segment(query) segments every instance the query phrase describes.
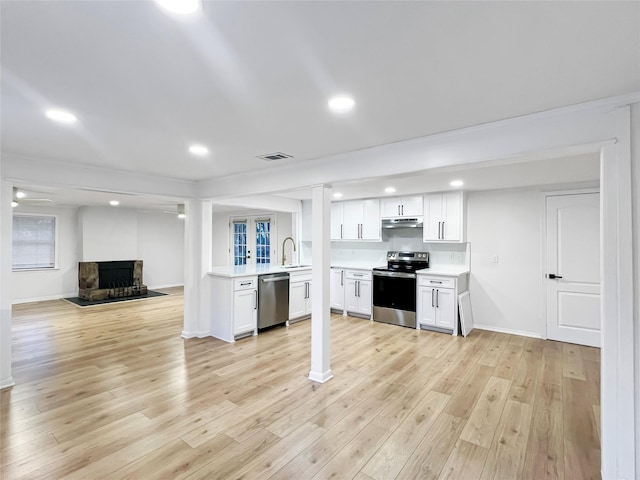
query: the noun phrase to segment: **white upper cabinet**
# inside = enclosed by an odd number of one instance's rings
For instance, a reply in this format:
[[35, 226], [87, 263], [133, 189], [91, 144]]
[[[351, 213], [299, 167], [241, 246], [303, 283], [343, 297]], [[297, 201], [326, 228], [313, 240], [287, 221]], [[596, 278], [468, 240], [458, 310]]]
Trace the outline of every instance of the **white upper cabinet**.
[[378, 199], [371, 199], [369, 200], [361, 200], [342, 202], [334, 202], [331, 206], [331, 240], [381, 240], [381, 232], [380, 203]]
[[459, 191], [428, 194], [424, 196], [424, 211], [423, 242], [461, 242], [464, 240], [463, 223], [463, 194]]
[[404, 197], [395, 197], [382, 199], [382, 217], [385, 218], [414, 217], [423, 215], [423, 196], [408, 196]]

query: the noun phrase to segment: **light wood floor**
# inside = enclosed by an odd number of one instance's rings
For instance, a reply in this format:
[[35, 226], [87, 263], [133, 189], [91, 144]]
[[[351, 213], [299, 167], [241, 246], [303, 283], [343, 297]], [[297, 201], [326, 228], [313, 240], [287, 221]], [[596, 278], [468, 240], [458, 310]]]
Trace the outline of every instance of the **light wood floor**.
[[336, 377], [321, 386], [308, 381], [310, 329], [308, 320], [229, 344], [211, 338], [183, 340], [179, 336], [182, 329], [182, 296], [179, 288], [169, 296], [81, 309], [60, 300], [14, 306], [13, 371], [17, 386], [1, 392], [1, 478], [166, 479], [394, 479], [534, 479], [551, 478], [584, 479], [600, 477], [599, 402], [599, 349], [474, 330], [466, 339], [339, 316], [332, 316], [333, 370]]

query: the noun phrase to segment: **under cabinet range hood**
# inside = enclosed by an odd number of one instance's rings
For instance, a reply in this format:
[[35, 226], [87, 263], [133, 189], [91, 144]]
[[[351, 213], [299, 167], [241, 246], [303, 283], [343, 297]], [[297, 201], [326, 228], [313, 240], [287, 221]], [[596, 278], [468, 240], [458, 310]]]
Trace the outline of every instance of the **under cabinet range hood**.
[[406, 218], [394, 218], [382, 219], [382, 228], [386, 229], [405, 228], [423, 228], [423, 217], [408, 217]]

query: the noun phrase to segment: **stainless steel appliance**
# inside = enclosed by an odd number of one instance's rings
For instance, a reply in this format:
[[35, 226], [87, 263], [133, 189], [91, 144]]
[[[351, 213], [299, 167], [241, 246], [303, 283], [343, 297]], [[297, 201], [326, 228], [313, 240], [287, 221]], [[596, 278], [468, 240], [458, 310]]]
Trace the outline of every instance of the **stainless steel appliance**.
[[416, 271], [429, 267], [429, 252], [410, 252], [388, 251], [387, 256], [387, 267], [373, 268], [373, 321], [387, 323], [414, 328], [416, 327]]
[[280, 273], [267, 274], [258, 276], [258, 301], [257, 324], [258, 329], [286, 323], [289, 315], [289, 272], [283, 272]]
[[414, 217], [412, 218], [400, 218], [382, 219], [381, 225], [383, 229], [410, 228], [423, 228], [423, 217]]

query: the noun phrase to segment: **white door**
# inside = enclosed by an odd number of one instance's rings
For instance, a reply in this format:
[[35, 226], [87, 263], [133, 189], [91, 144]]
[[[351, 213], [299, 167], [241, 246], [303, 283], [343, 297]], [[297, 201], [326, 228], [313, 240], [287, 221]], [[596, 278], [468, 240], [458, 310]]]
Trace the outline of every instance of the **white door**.
[[380, 240], [381, 236], [381, 226], [380, 207], [380, 203], [378, 199], [372, 199], [363, 201], [363, 210], [361, 232], [361, 239], [368, 240]]
[[234, 335], [254, 330], [256, 327], [257, 301], [257, 291], [253, 289], [237, 291], [234, 294]]
[[600, 347], [600, 246], [599, 193], [548, 196], [546, 200], [546, 264], [547, 334], [549, 339], [591, 346]]
[[460, 192], [451, 192], [443, 194], [442, 219], [444, 223], [442, 230], [444, 239], [450, 241], [461, 241], [462, 213], [462, 200]]
[[335, 268], [331, 268], [330, 293], [330, 298], [331, 308], [342, 310], [344, 309], [344, 270]]
[[342, 237], [343, 239], [356, 240], [360, 238], [360, 226], [363, 220], [363, 207], [361, 201], [351, 201], [343, 203], [344, 208], [343, 213], [343, 226]]
[[337, 240], [342, 239], [343, 227], [343, 202], [336, 203], [332, 203], [331, 206], [330, 229], [330, 240]]
[[423, 196], [414, 196], [412, 197], [403, 197], [402, 200], [401, 210], [401, 214], [406, 217], [410, 217], [423, 215]]
[[291, 283], [290, 286], [289, 313], [289, 320], [294, 319], [305, 315], [307, 306], [306, 297], [307, 288], [306, 285], [306, 281]]
[[345, 309], [350, 312], [358, 312], [359, 304], [357, 294], [357, 280], [348, 279], [345, 283]]
[[436, 322], [435, 313], [435, 289], [427, 287], [418, 287], [418, 306], [419, 304], [418, 313], [418, 324], [435, 326]]
[[359, 312], [366, 315], [371, 315], [372, 311], [372, 282], [364, 280], [359, 282], [358, 289], [358, 300]]
[[423, 233], [424, 241], [437, 240], [441, 239], [442, 204], [443, 201], [442, 195], [438, 193], [436, 194], [424, 195], [424, 218]]
[[457, 314], [454, 290], [452, 289], [442, 289], [438, 288], [435, 295], [436, 311], [436, 326], [439, 327], [453, 330], [455, 325], [455, 321], [457, 318]]

